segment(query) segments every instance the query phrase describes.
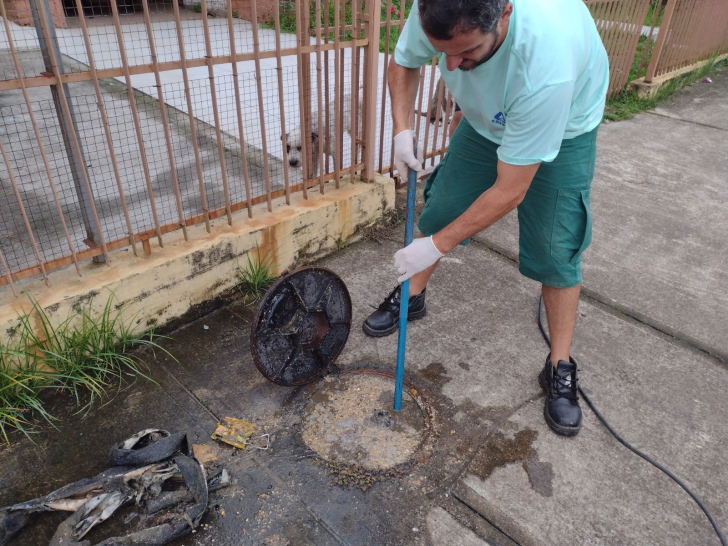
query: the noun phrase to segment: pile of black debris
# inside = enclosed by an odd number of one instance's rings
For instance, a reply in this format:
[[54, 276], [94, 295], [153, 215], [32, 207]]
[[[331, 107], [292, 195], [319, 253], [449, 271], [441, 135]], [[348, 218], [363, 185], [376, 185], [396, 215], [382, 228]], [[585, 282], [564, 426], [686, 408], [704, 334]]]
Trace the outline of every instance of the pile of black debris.
[[[51, 511], [69, 511], [74, 513], [58, 527], [49, 546], [90, 546], [92, 542], [83, 539], [93, 527], [111, 517], [118, 508], [134, 502], [145, 515], [163, 513], [161, 517], [148, 519], [158, 523], [123, 536], [109, 538], [100, 542], [99, 546], [143, 544], [149, 546], [165, 544], [188, 533], [198, 525], [207, 507], [209, 492], [229, 484], [229, 473], [223, 468], [208, 476], [203, 466], [195, 457], [186, 433], [171, 434], [160, 429], [146, 429], [115, 445], [110, 451], [110, 468], [92, 478], [87, 478], [65, 486], [43, 497], [0, 509], [0, 546], [5, 545], [15, 536], [38, 514]], [[171, 484], [179, 483], [177, 488], [163, 487], [167, 483]]]

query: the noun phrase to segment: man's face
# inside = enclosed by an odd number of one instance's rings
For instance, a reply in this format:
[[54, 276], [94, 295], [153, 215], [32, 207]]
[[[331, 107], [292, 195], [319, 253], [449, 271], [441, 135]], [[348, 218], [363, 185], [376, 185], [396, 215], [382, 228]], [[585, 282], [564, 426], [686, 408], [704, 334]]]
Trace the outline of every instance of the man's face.
[[444, 53], [446, 57], [446, 63], [448, 70], [452, 71], [457, 68], [464, 71], [469, 71], [485, 63], [496, 53], [503, 42], [508, 31], [509, 20], [514, 7], [510, 1], [505, 7], [494, 31], [484, 34], [479, 28], [459, 33], [448, 40], [438, 40], [428, 36], [428, 38], [437, 51]]
[[489, 60], [496, 52], [501, 43], [499, 28], [487, 35], [478, 29], [456, 35], [449, 40], [438, 40], [429, 38], [436, 50], [445, 54], [447, 68], [451, 71], [457, 68], [464, 71], [468, 71], [473, 69]]

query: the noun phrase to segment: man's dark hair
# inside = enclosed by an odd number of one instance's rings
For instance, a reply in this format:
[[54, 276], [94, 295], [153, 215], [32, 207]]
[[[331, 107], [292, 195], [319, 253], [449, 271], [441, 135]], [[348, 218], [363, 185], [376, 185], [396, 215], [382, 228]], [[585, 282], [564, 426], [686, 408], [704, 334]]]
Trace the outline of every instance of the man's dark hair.
[[459, 34], [479, 29], [485, 34], [493, 32], [502, 13], [509, 0], [419, 0], [419, 14], [422, 28], [430, 36], [438, 40], [449, 40]]

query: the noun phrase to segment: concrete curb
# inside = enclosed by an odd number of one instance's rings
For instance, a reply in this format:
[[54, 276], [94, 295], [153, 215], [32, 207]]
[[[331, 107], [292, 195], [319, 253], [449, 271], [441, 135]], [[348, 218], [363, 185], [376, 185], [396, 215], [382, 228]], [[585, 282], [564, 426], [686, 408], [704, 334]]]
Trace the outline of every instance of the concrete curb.
[[[301, 193], [292, 194], [290, 207], [283, 198], [274, 200], [272, 213], [267, 212], [265, 203], [255, 206], [253, 219], [248, 219], [244, 210], [235, 214], [233, 225], [229, 227], [224, 218], [213, 221], [211, 232], [206, 234], [203, 224], [188, 228], [189, 242], [184, 241], [179, 231], [179, 239], [166, 242], [164, 249], [152, 244], [152, 254], [136, 256], [128, 249], [113, 253], [110, 266], [93, 263], [89, 260], [81, 264], [83, 276], [79, 277], [72, 266], [49, 273], [50, 288], [38, 278], [23, 283], [21, 287], [34, 297], [52, 321], [57, 323], [86, 309], [93, 315], [102, 311], [110, 295], [114, 297], [117, 308], [123, 307], [125, 319], [134, 320], [136, 329], [143, 330], [167, 324], [225, 295], [237, 282], [237, 266], [245, 263], [245, 254], [258, 248], [261, 255], [268, 255], [276, 273], [316, 260], [337, 250], [338, 245], [358, 239], [363, 231], [376, 226], [394, 212], [394, 180], [376, 174], [372, 184], [342, 182], [340, 189], [328, 188], [323, 196], [316, 187], [309, 190], [309, 200], [304, 200]], [[0, 340], [11, 338], [19, 314], [27, 313], [33, 307], [26, 296], [14, 297], [9, 289], [0, 294]]]

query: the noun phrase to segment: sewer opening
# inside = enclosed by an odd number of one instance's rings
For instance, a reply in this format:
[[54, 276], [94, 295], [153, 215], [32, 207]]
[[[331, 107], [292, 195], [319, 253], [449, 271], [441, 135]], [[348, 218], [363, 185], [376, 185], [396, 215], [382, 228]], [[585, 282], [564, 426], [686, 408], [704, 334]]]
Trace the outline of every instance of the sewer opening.
[[395, 384], [393, 373], [375, 370], [344, 371], [337, 376], [327, 376], [315, 385], [304, 408], [301, 435], [306, 446], [315, 452], [328, 464], [330, 472], [340, 478], [336, 483], [357, 485], [366, 487], [378, 478], [394, 476], [391, 471], [414, 460], [418, 455], [432, 428], [433, 414], [431, 406], [414, 386], [406, 384], [403, 393], [401, 410], [397, 413], [393, 409]]

